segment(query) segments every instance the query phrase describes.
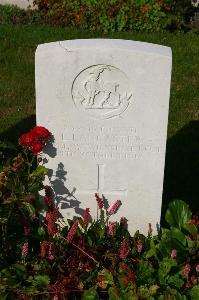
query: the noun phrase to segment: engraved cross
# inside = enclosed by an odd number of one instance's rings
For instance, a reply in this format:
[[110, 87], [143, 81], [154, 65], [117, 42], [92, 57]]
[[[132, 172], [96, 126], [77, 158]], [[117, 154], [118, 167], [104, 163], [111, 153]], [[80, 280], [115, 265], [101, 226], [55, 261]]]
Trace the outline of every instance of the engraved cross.
[[110, 195], [123, 196], [127, 196], [127, 191], [126, 189], [122, 189], [106, 191], [104, 187], [104, 180], [105, 164], [97, 164], [97, 178], [98, 178], [97, 182], [97, 186], [96, 190], [87, 190], [77, 191], [77, 194], [90, 194], [94, 195], [96, 192], [101, 195]]

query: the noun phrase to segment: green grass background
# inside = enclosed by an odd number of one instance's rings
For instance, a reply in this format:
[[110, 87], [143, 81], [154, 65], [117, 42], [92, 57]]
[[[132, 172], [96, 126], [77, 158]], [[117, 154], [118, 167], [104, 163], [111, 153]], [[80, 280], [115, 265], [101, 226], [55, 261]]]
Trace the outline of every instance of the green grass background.
[[[170, 105], [168, 129], [168, 135], [163, 202], [163, 210], [171, 199], [176, 198], [180, 198], [189, 202], [194, 210], [198, 210], [199, 190], [199, 77], [199, 35], [191, 33], [135, 33], [129, 32], [105, 34], [94, 32], [82, 32], [64, 28], [29, 25], [0, 25], [0, 139], [8, 139], [15, 142], [20, 133], [25, 131], [35, 124], [35, 92], [34, 69], [34, 56], [37, 45], [41, 43], [50, 42], [60, 40], [86, 38], [117, 38], [149, 42], [168, 46], [172, 48], [173, 58], [173, 66]], [[49, 108], [46, 105], [46, 114]]]
[[67, 39], [86, 38], [118, 38], [143, 41], [165, 45], [172, 48], [173, 56], [173, 67], [170, 106], [168, 132], [168, 137], [172, 136], [186, 124], [193, 120], [199, 120], [199, 35], [178, 33], [177, 34], [161, 33], [126, 33], [102, 34], [98, 33], [82, 32], [61, 28], [53, 28], [41, 26], [23, 26], [1, 25], [0, 28], [0, 115], [0, 134], [26, 117], [28, 117], [35, 113], [35, 93], [34, 70], [34, 56], [37, 45], [41, 43]]

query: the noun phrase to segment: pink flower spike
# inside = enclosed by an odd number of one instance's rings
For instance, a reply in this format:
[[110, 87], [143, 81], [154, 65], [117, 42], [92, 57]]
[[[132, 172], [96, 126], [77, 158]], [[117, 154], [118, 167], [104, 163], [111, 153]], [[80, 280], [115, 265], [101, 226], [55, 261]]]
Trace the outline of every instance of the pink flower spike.
[[68, 232], [66, 239], [68, 243], [72, 243], [73, 240], [78, 228], [78, 220], [76, 220], [76, 221], [71, 227]]
[[196, 272], [199, 272], [199, 264], [197, 264], [196, 267]]
[[191, 268], [190, 264], [187, 263], [184, 267], [183, 272], [184, 276], [188, 278]]
[[28, 249], [29, 251], [28, 247], [28, 243], [26, 243], [28, 242], [24, 243], [22, 247], [22, 251], [21, 256], [24, 257], [28, 254]]
[[108, 235], [114, 236], [116, 232], [116, 222], [110, 222], [108, 226]]
[[51, 190], [49, 186], [45, 186], [44, 189], [45, 189], [45, 193], [44, 200], [46, 204], [48, 209], [52, 209], [54, 208], [54, 204], [52, 200]]
[[151, 235], [153, 230], [152, 227], [151, 223], [148, 223], [148, 235]]
[[83, 216], [83, 224], [86, 225], [88, 224], [88, 221], [90, 217], [90, 208], [86, 208], [85, 212]]
[[50, 242], [49, 245], [48, 259], [50, 260], [54, 260], [55, 258], [55, 248], [53, 242]]
[[97, 193], [96, 192], [95, 196], [98, 206], [99, 209], [102, 209], [104, 206], [104, 202], [102, 197], [101, 199]]
[[174, 248], [171, 252], [171, 258], [173, 258], [173, 259], [177, 257], [177, 250], [175, 249]]
[[48, 247], [48, 242], [46, 241], [42, 241], [41, 244], [40, 248], [41, 246], [41, 254], [40, 254], [43, 259], [46, 255], [46, 254]]
[[129, 243], [127, 239], [124, 239], [122, 242], [119, 250], [119, 254], [120, 258], [125, 259], [128, 255], [131, 249]]
[[137, 248], [137, 252], [140, 253], [141, 253], [143, 246], [142, 242], [139, 240], [137, 242], [137, 246], [136, 244]]
[[56, 222], [58, 219], [60, 214], [58, 208], [54, 208], [53, 210], [48, 210], [46, 213], [46, 217], [45, 217], [47, 224], [48, 234], [55, 234], [57, 233]]
[[121, 200], [118, 200], [109, 208], [108, 213], [109, 216], [115, 214], [121, 205], [122, 204]]

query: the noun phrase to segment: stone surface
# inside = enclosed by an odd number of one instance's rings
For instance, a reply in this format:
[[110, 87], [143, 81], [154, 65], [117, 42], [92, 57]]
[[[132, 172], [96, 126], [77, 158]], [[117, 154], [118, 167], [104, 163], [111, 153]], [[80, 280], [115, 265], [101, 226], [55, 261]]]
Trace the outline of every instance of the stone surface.
[[54, 137], [53, 145], [46, 149], [47, 166], [51, 169], [50, 180], [55, 193], [55, 197], [65, 217], [82, 214], [86, 207], [90, 207], [92, 214], [96, 213], [95, 191], [102, 194], [112, 203], [118, 199], [122, 199], [122, 206], [114, 218], [119, 219], [124, 215], [128, 220], [129, 228], [132, 232], [137, 229], [146, 234], [149, 221], [155, 227], [160, 218], [166, 142], [172, 60], [170, 48], [153, 44], [123, 40], [89, 39], [91, 40], [73, 40], [39, 45], [36, 52], [36, 89], [37, 111], [37, 124], [47, 127], [52, 133]]
[[0, 0], [0, 4], [3, 4], [16, 5], [23, 9], [32, 8], [33, 8], [33, 0]]

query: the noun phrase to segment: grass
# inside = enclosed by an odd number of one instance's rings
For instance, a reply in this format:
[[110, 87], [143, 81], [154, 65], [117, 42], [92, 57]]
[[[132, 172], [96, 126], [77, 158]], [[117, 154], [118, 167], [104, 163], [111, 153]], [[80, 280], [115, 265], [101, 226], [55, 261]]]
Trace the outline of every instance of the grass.
[[[19, 134], [35, 124], [35, 93], [34, 70], [34, 56], [35, 50], [38, 44], [60, 40], [84, 38], [117, 38], [143, 41], [165, 45], [172, 48], [173, 56], [173, 68], [170, 105], [168, 129], [168, 139], [166, 160], [164, 197], [166, 202], [171, 198], [178, 197], [186, 201], [190, 194], [190, 203], [194, 203], [194, 208], [198, 209], [195, 201], [197, 201], [199, 192], [197, 181], [192, 177], [198, 175], [199, 163], [198, 157], [199, 149], [199, 127], [199, 57], [198, 53], [199, 45], [199, 36], [192, 33], [178, 33], [174, 34], [170, 33], [137, 33], [127, 32], [121, 33], [103, 34], [95, 32], [82, 32], [74, 30], [62, 28], [31, 25], [0, 25], [0, 136], [14, 141]], [[188, 167], [188, 171], [184, 169]]]
[[173, 53], [173, 68], [168, 132], [168, 137], [175, 135], [180, 129], [191, 121], [199, 119], [199, 86], [198, 82], [199, 74], [199, 58], [198, 54], [199, 40], [199, 36], [191, 34], [172, 34], [126, 33], [103, 34], [91, 32], [83, 32], [61, 28], [52, 28], [48, 27], [31, 25], [25, 26], [1, 25], [0, 28], [0, 120], [0, 133], [2, 133], [25, 118], [35, 114], [34, 54], [37, 45], [41, 43], [67, 39], [84, 38], [99, 38], [103, 37], [110, 38], [118, 38], [145, 41], [170, 46]]

